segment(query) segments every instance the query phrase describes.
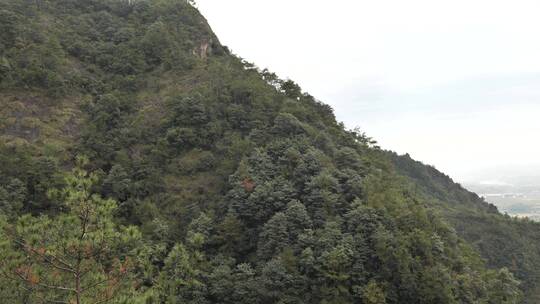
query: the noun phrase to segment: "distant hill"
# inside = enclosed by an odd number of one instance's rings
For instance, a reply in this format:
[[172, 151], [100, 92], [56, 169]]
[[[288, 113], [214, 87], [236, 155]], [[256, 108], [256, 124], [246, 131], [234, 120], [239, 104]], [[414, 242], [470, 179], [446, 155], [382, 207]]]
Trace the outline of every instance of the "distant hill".
[[[540, 240], [538, 232], [540, 224], [526, 218], [522, 219], [501, 214], [497, 209], [494, 204], [486, 202], [483, 198], [474, 193], [468, 191], [460, 185], [455, 183], [447, 176], [432, 167], [413, 160], [408, 155], [400, 156], [393, 153], [388, 153], [400, 174], [412, 179], [420, 193], [432, 198], [428, 200], [438, 206], [437, 208], [441, 213], [456, 229], [459, 235], [475, 247], [491, 267], [507, 267], [517, 275], [522, 281], [521, 288], [527, 292], [523, 303], [536, 303], [540, 301], [538, 286], [540, 278]], [[487, 187], [482, 189], [493, 189], [493, 185]]]

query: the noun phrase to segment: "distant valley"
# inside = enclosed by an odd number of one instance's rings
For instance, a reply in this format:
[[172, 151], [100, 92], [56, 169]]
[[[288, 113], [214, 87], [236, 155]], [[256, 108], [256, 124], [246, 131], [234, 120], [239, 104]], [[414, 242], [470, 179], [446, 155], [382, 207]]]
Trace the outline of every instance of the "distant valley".
[[507, 178], [508, 182], [496, 181], [489, 181], [464, 183], [464, 187], [476, 193], [490, 203], [494, 204], [502, 213], [506, 213], [512, 216], [525, 217], [536, 221], [540, 221], [540, 177], [520, 177], [518, 178]]

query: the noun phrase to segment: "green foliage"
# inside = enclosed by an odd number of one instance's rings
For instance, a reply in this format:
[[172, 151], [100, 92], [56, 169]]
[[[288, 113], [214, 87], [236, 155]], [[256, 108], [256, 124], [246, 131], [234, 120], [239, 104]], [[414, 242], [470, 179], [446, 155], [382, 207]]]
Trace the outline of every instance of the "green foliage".
[[376, 282], [372, 281], [362, 289], [362, 296], [364, 303], [369, 304], [385, 304], [386, 302], [386, 297], [384, 293], [384, 291]]
[[27, 193], [25, 185], [17, 178], [14, 178], [9, 181], [5, 187], [0, 187], [0, 210], [7, 215], [12, 216], [18, 214], [22, 210], [23, 206]]
[[486, 260], [488, 265], [493, 268], [508, 268], [521, 281], [520, 288], [525, 294], [524, 303], [537, 303], [540, 299], [537, 292], [538, 281], [538, 270], [540, 266], [540, 247], [537, 241], [537, 234], [540, 224], [524, 219], [511, 218], [498, 212], [496, 207], [487, 203], [475, 194], [467, 191], [458, 184], [454, 183], [450, 178], [433, 168], [412, 160], [408, 155], [400, 156], [393, 154], [388, 154], [399, 172], [412, 180], [415, 184], [416, 191], [429, 198], [432, 205], [436, 206], [456, 229], [457, 233], [472, 244]]
[[201, 258], [197, 252], [193, 253], [188, 252], [186, 248], [182, 245], [178, 243], [171, 251], [164, 261], [164, 267], [162, 271], [157, 288], [162, 296], [161, 303], [206, 303], [204, 296], [208, 289], [202, 280], [202, 273], [196, 268], [200, 262]]
[[[62, 207], [65, 211], [55, 217], [23, 215], [13, 224], [3, 224], [2, 231], [5, 237], [2, 241], [2, 271], [7, 279], [11, 280], [23, 290], [20, 301], [43, 302], [60, 301], [82, 303], [89, 301], [108, 301], [121, 293], [128, 292], [130, 288], [128, 281], [132, 264], [130, 248], [135, 248], [140, 235], [136, 227], [121, 228], [113, 222], [113, 213], [117, 204], [112, 200], [105, 200], [90, 191], [96, 180], [96, 175], [90, 174], [77, 167], [66, 179], [66, 189], [50, 191], [52, 195], [63, 199]], [[81, 167], [85, 164], [81, 158]]]
[[[530, 293], [535, 281], [536, 252], [523, 244], [537, 231], [531, 225], [502, 218], [492, 206], [477, 204], [475, 196], [462, 190], [433, 169], [381, 151], [369, 137], [358, 131], [348, 131], [336, 121], [331, 108], [309, 95], [291, 80], [285, 81], [234, 56], [222, 46], [189, 0], [94, 0], [88, 1], [54, 0], [25, 3], [9, 0], [0, 3], [0, 103], [4, 106], [0, 113], [0, 215], [3, 270], [7, 275], [0, 278], [0, 297], [14, 303], [39, 303], [48, 300], [90, 302], [113, 296], [116, 303], [342, 303], [480, 303], [484, 304], [519, 303], [522, 288]], [[90, 156], [89, 175], [73, 160], [78, 153]], [[488, 257], [488, 270], [475, 250]], [[516, 265], [508, 265], [507, 256], [513, 256]], [[75, 167], [65, 180], [58, 177]]]

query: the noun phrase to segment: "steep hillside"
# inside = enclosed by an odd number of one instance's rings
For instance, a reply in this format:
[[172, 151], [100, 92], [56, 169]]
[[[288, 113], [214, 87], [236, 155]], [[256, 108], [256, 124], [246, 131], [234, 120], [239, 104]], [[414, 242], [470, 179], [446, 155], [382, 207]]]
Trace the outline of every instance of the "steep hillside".
[[[373, 145], [372, 140], [360, 132], [349, 131], [336, 121], [331, 108], [305, 93], [292, 80], [285, 81], [234, 56], [221, 45], [197, 10], [186, 0], [43, 0], [31, 1], [7, 0], [0, 2], [0, 224], [0, 297], [9, 303], [366, 303], [519, 303], [521, 293], [512, 273], [501, 266], [508, 266], [527, 282], [526, 265], [497, 262], [507, 257], [482, 246], [493, 242], [475, 229], [500, 229], [490, 224], [490, 218], [502, 218], [493, 207], [487, 206], [431, 169], [408, 160], [412, 167], [397, 172], [391, 157]], [[472, 210], [482, 225], [464, 225], [470, 221], [457, 212]], [[488, 268], [474, 247], [488, 258]], [[525, 283], [523, 289], [529, 293], [535, 285]]]
[[407, 155], [399, 156], [394, 153], [388, 153], [398, 172], [402, 175], [411, 179], [417, 190], [427, 197], [442, 213], [445, 218], [456, 230], [460, 236], [466, 240], [477, 249], [490, 267], [508, 267], [522, 282], [521, 288], [526, 292], [525, 303], [540, 303], [540, 223], [524, 219], [515, 218], [499, 213], [494, 206], [486, 202], [477, 195], [468, 191], [434, 168], [413, 160]]

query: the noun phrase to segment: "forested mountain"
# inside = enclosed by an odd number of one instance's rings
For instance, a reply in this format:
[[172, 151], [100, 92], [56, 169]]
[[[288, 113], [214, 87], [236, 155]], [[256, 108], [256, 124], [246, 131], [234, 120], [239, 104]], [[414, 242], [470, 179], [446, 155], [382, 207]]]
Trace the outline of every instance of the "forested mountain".
[[535, 223], [508, 218], [431, 167], [377, 148], [374, 141], [359, 131], [346, 130], [334, 117], [332, 109], [301, 90], [298, 85], [242, 60], [224, 48], [191, 2], [184, 0], [1, 0], [0, 9], [0, 297], [4, 303], [368, 303], [536, 303], [540, 257], [537, 238], [540, 227]]
[[415, 185], [416, 191], [424, 196], [456, 230], [458, 234], [476, 249], [487, 262], [488, 266], [492, 268], [506, 267], [514, 273], [521, 282], [521, 289], [525, 291], [524, 303], [540, 303], [540, 223], [526, 219], [520, 219], [500, 214], [492, 204], [488, 204], [476, 194], [469, 192], [435, 169], [413, 160], [408, 155], [399, 156], [394, 153], [388, 153], [400, 175], [410, 178]]

